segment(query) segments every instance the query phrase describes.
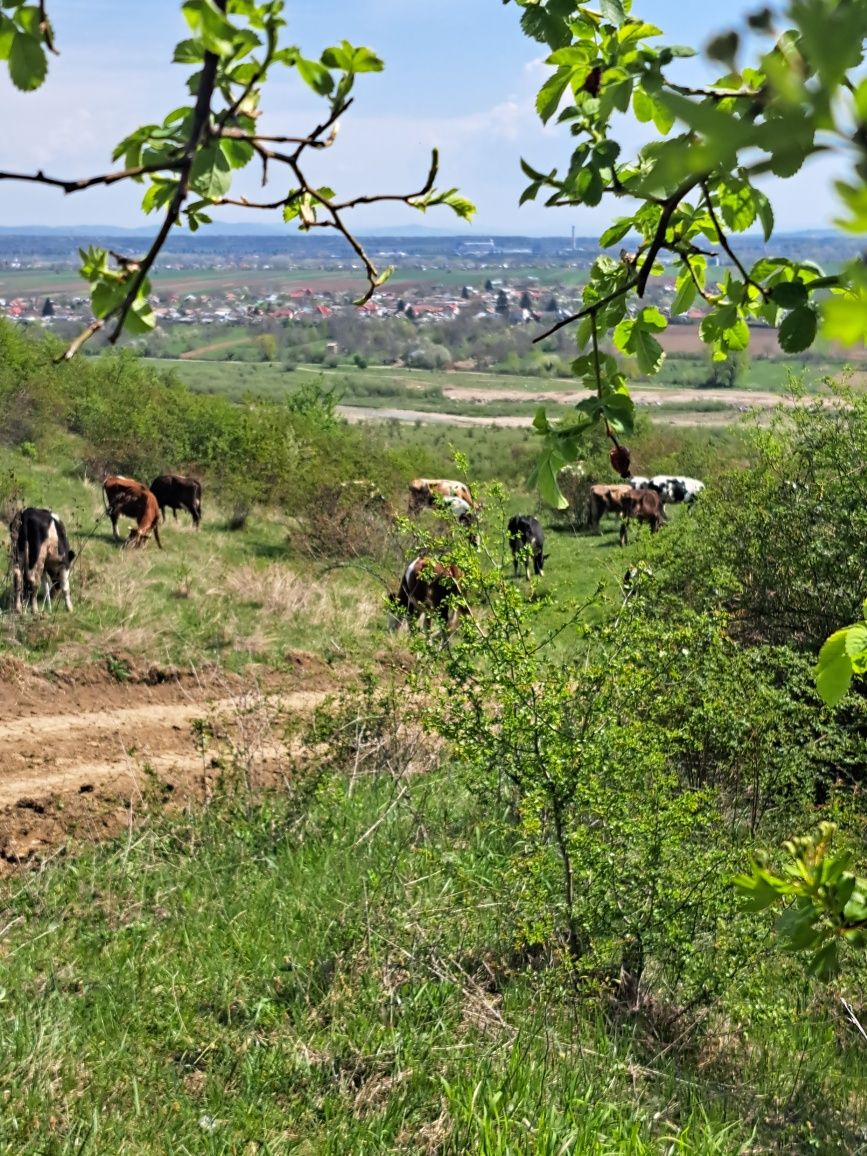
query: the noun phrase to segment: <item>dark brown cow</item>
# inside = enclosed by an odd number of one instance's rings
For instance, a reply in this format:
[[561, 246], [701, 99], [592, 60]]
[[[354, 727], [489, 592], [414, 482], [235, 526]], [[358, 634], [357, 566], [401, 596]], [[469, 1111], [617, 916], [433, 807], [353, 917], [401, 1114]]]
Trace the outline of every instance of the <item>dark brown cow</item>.
[[474, 503], [468, 487], [462, 482], [453, 480], [417, 478], [410, 483], [409, 494], [408, 513], [412, 515], [422, 509], [434, 506], [438, 500], [456, 497], [466, 502], [470, 509], [474, 509]]
[[460, 590], [461, 570], [454, 564], [446, 565], [421, 554], [410, 563], [403, 574], [398, 592], [390, 598], [391, 610], [389, 626], [397, 630], [404, 620], [411, 625], [415, 622], [427, 629], [434, 618], [438, 618], [446, 631], [452, 631], [457, 625], [460, 616], [466, 609]]
[[137, 547], [145, 546], [152, 531], [159, 548], [162, 549], [158, 528], [160, 516], [160, 508], [152, 492], [140, 482], [124, 476], [109, 476], [104, 479], [103, 487], [107, 511], [111, 520], [114, 537], [118, 540], [117, 523], [119, 516], [129, 517], [136, 522], [136, 527], [130, 530], [129, 536], [125, 544]]
[[598, 484], [591, 486], [589, 495], [588, 522], [589, 529], [594, 532], [598, 532], [601, 519], [605, 513], [614, 513], [620, 515], [624, 513], [624, 499], [633, 490], [629, 483], [613, 485]]
[[634, 518], [640, 523], [647, 524], [650, 528], [651, 534], [657, 532], [664, 519], [663, 503], [659, 494], [653, 490], [643, 490], [631, 489], [622, 502], [623, 509], [620, 531], [620, 542], [621, 546], [627, 545], [629, 519]]
[[67, 610], [72, 610], [69, 582], [69, 569], [76, 554], [69, 548], [65, 527], [59, 517], [48, 509], [29, 508], [16, 513], [10, 525], [13, 596], [13, 607], [16, 613], [21, 613], [24, 599], [28, 602], [33, 613], [37, 612], [38, 588], [43, 584], [45, 600], [50, 607], [52, 590], [58, 590], [62, 593]]
[[171, 508], [175, 519], [177, 518], [177, 509], [181, 507], [190, 513], [194, 525], [197, 530], [202, 517], [201, 506], [201, 483], [195, 479], [175, 474], [163, 474], [153, 480], [149, 488], [158, 502], [164, 523], [166, 508]]

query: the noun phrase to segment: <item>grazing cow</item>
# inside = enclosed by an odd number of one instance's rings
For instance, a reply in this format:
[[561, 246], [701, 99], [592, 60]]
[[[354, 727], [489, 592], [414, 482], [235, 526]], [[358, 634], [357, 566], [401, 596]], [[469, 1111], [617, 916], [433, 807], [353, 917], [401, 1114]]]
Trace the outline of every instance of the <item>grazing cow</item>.
[[629, 519], [634, 518], [639, 522], [649, 525], [651, 533], [657, 532], [664, 519], [663, 514], [663, 504], [660, 496], [654, 489], [633, 489], [622, 499], [622, 514], [620, 532], [620, 543], [622, 547], [627, 544]]
[[599, 484], [591, 486], [589, 495], [588, 522], [589, 529], [593, 532], [599, 532], [599, 527], [602, 516], [606, 513], [623, 514], [623, 499], [632, 491], [630, 483], [625, 484], [609, 485]]
[[130, 532], [126, 544], [138, 547], [146, 545], [150, 533], [152, 532], [159, 548], [162, 549], [158, 528], [160, 516], [160, 509], [154, 494], [145, 486], [136, 480], [122, 476], [109, 476], [104, 479], [103, 487], [107, 511], [111, 520], [114, 538], [118, 539], [117, 522], [121, 515], [133, 519], [137, 524]]
[[474, 508], [474, 503], [468, 487], [462, 482], [451, 480], [417, 478], [410, 483], [409, 492], [408, 513], [412, 515], [425, 508], [433, 506], [438, 499], [444, 499], [450, 497], [458, 497], [465, 501], [470, 508]]
[[27, 600], [33, 613], [37, 612], [37, 598], [40, 585], [44, 585], [44, 595], [50, 606], [52, 590], [61, 590], [67, 610], [72, 610], [69, 582], [69, 570], [75, 554], [69, 547], [65, 528], [59, 517], [48, 509], [28, 508], [16, 513], [10, 525], [13, 590], [13, 605], [15, 613], [21, 613], [23, 598]]
[[549, 556], [543, 553], [544, 537], [541, 525], [534, 517], [527, 515], [515, 515], [510, 518], [508, 525], [509, 543], [512, 555], [515, 577], [518, 577], [519, 561], [523, 556], [526, 579], [530, 580], [530, 565], [531, 559], [535, 576], [542, 577], [544, 561]]
[[174, 474], [165, 474], [153, 479], [150, 489], [157, 501], [165, 523], [165, 508], [171, 508], [175, 519], [177, 518], [177, 508], [183, 508], [190, 513], [194, 526], [198, 530], [201, 519], [201, 485], [198, 480]]
[[448, 496], [437, 500], [436, 507], [450, 514], [466, 532], [468, 541], [475, 547], [479, 547], [478, 518], [472, 505], [463, 498], [456, 496]]
[[679, 476], [656, 475], [650, 479], [648, 488], [656, 491], [661, 497], [663, 504], [684, 502], [690, 505], [704, 488], [704, 483], [694, 478]]
[[451, 632], [456, 626], [460, 616], [467, 607], [461, 602], [460, 583], [462, 572], [456, 565], [437, 562], [429, 557], [422, 555], [410, 562], [403, 574], [398, 592], [389, 599], [391, 610], [389, 622], [390, 629], [397, 629], [405, 619], [410, 625], [415, 621], [427, 630], [433, 618], [438, 618], [446, 631]]

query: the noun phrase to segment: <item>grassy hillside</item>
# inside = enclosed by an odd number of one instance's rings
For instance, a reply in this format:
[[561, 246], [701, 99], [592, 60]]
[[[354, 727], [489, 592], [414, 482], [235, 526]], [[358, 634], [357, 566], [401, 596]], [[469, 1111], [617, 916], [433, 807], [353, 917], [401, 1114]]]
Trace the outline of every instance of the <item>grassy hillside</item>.
[[[635, 468], [702, 476], [709, 484], [693, 511], [675, 510], [659, 536], [638, 530], [621, 550], [613, 519], [599, 537], [560, 528], [542, 511], [549, 557], [540, 582], [513, 581], [502, 529], [509, 512], [536, 510], [522, 484], [534, 448], [525, 430], [345, 427], [326, 389], [300, 388], [286, 400], [245, 402], [196, 393], [125, 355], [55, 367], [50, 350], [0, 326], [0, 501], [6, 514], [23, 503], [50, 506], [64, 517], [80, 557], [73, 571], [74, 614], [0, 615], [0, 732], [6, 737], [0, 779], [0, 960], [0, 1154], [205, 1152], [577, 1154], [854, 1153], [863, 1150], [867, 1053], [852, 1016], [862, 1021], [867, 965], [859, 928], [806, 927], [804, 956], [779, 947], [798, 907], [747, 910], [731, 884], [759, 849], [781, 870], [785, 839], [831, 821], [838, 849], [863, 862], [865, 697], [854, 693], [834, 712], [821, 707], [812, 684], [815, 651], [829, 631], [858, 613], [867, 491], [867, 400], [854, 394], [782, 417], [759, 438], [640, 424], [630, 442]], [[204, 478], [204, 523], [197, 533], [184, 516], [165, 525], [164, 549], [125, 550], [111, 540], [96, 479], [107, 464], [143, 477], [182, 466]], [[420, 548], [454, 551], [472, 607], [452, 639], [387, 632], [384, 596]], [[430, 512], [411, 525], [366, 502], [352, 482], [367, 478], [401, 512], [413, 473], [463, 471], [452, 453], [464, 453], [482, 501], [482, 551], [477, 555]], [[611, 480], [607, 440], [597, 432], [583, 446], [589, 475]], [[817, 968], [809, 952], [830, 934], [839, 970]], [[179, 712], [175, 701], [206, 667], [223, 672], [220, 690], [202, 680]], [[157, 716], [185, 743], [149, 743]], [[162, 693], [146, 700], [141, 668], [153, 668]], [[86, 768], [64, 795], [56, 783], [77, 762]], [[109, 830], [123, 837], [84, 848]]]

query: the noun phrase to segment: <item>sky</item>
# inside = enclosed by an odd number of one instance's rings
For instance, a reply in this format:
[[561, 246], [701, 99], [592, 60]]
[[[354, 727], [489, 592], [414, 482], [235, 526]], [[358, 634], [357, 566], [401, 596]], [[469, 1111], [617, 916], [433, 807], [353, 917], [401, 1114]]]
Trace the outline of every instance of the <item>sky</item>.
[[[540, 204], [517, 205], [526, 181], [518, 166], [521, 156], [537, 168], [565, 167], [574, 144], [562, 126], [542, 126], [534, 110], [535, 94], [552, 68], [544, 64], [545, 48], [522, 35], [517, 4], [489, 0], [288, 0], [284, 44], [295, 44], [310, 58], [342, 39], [370, 47], [385, 61], [385, 72], [358, 77], [353, 107], [344, 115], [335, 147], [315, 155], [309, 174], [342, 197], [374, 192], [406, 194], [423, 185], [433, 146], [440, 149], [439, 188], [458, 187], [479, 209], [472, 227], [440, 208], [423, 216], [403, 206], [380, 205], [358, 210], [351, 223], [356, 232], [421, 224], [477, 238], [487, 233], [593, 235], [623, 213], [623, 206], [604, 201], [599, 208], [546, 209]], [[188, 99], [184, 85], [189, 67], [170, 63], [174, 44], [188, 33], [177, 0], [149, 0], [145, 6], [125, 0], [48, 0], [60, 56], [51, 58], [47, 83], [32, 95], [17, 92], [0, 66], [0, 171], [43, 172], [66, 179], [109, 171], [113, 146], [139, 124], [157, 122]], [[59, 190], [0, 180], [0, 225], [141, 225], [149, 222], [138, 207], [144, 187], [126, 183], [65, 196]], [[663, 28], [665, 42], [701, 45], [757, 7], [757, 0], [732, 0], [723, 8], [696, 0], [635, 0], [632, 13]], [[836, 209], [830, 184], [835, 174], [828, 162], [815, 161], [792, 181], [766, 183], [781, 231], [828, 227]], [[320, 120], [324, 105], [288, 70], [283, 68], [264, 90], [262, 132], [301, 136]], [[280, 217], [225, 207], [214, 214], [216, 221], [278, 223]], [[259, 172], [251, 167], [236, 179], [232, 193], [260, 197]], [[692, 83], [710, 76], [703, 61], [684, 61], [681, 77]], [[290, 187], [276, 169], [264, 199], [276, 199]], [[623, 139], [634, 149], [645, 138], [631, 129]]]

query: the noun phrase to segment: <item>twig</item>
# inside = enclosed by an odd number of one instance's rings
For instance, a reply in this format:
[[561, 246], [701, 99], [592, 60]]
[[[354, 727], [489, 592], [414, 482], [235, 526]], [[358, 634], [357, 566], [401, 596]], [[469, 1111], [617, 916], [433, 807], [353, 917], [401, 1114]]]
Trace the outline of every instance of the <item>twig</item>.
[[388, 817], [408, 791], [408, 786], [405, 782], [388, 807], [370, 827], [351, 845], [351, 849], [355, 849], [364, 843]]
[[0, 171], [0, 181], [4, 180], [35, 183], [61, 188], [67, 195], [82, 191], [97, 185], [110, 185], [117, 182], [160, 171], [181, 169], [186, 161], [182, 155], [176, 158], [167, 158], [159, 161], [76, 180], [50, 177], [45, 175], [41, 169], [34, 174]]
[[867, 1043], [867, 1032], [857, 1017], [851, 1005], [846, 999], [841, 997], [841, 1003], [846, 1013], [848, 1018]]
[[705, 178], [702, 178], [700, 183], [708, 211], [719, 238], [720, 244], [743, 278], [746, 284], [756, 289], [765, 301], [770, 301], [771, 293], [762, 285], [751, 278], [731, 247], [727, 238], [721, 227], [714, 208]]

